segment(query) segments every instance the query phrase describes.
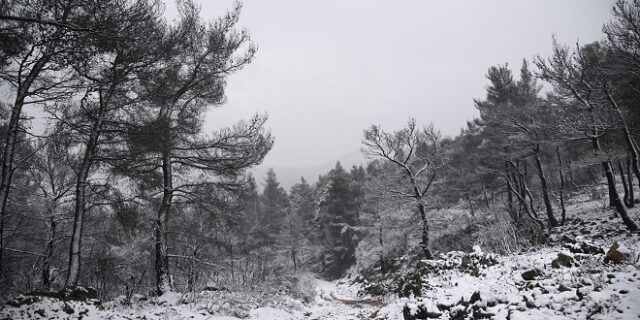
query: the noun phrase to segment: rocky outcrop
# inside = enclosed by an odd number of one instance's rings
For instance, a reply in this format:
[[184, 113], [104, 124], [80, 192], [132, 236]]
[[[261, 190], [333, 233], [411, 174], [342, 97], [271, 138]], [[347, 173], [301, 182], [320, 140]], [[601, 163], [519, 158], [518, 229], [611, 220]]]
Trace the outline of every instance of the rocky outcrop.
[[616, 242], [612, 246], [608, 251], [605, 256], [604, 261], [606, 263], [620, 264], [630, 259], [630, 254], [625, 247], [621, 246], [620, 244]]
[[551, 267], [557, 269], [561, 268], [562, 267], [570, 267], [575, 265], [575, 261], [573, 257], [568, 255], [564, 253], [558, 253], [557, 258], [552, 261], [551, 263]]

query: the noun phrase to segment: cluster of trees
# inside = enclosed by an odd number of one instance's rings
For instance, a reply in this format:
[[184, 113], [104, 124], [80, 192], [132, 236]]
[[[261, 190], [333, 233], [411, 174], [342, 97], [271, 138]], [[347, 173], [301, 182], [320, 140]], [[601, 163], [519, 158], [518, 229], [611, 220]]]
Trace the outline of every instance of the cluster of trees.
[[[451, 202], [466, 201], [472, 215], [478, 204], [491, 207], [489, 198], [500, 197], [514, 223], [535, 222], [541, 229], [555, 227], [566, 222], [565, 195], [588, 183], [599, 184], [598, 166], [605, 178], [609, 196], [609, 204], [629, 231], [638, 231], [638, 225], [629, 214], [629, 209], [636, 205], [634, 186], [640, 187], [639, 153], [634, 127], [638, 120], [638, 95], [640, 51], [640, 1], [618, 1], [612, 11], [615, 18], [602, 28], [607, 39], [585, 45], [577, 44], [573, 49], [553, 41], [553, 54], [550, 58], [535, 57], [535, 73], [525, 59], [517, 80], [507, 64], [491, 67], [486, 75], [489, 81], [486, 98], [474, 100], [480, 116], [468, 124], [457, 137], [442, 139], [431, 125], [419, 129], [412, 119], [404, 129], [387, 133], [376, 125], [365, 131], [364, 151], [395, 166], [396, 174], [378, 182], [381, 191], [388, 196], [403, 198], [415, 205], [422, 222], [421, 246], [427, 259], [432, 256], [429, 247], [429, 221], [424, 209], [429, 201], [430, 186], [433, 198], [448, 197]], [[616, 168], [625, 194], [621, 196], [617, 187]], [[546, 95], [541, 94], [543, 86], [539, 81], [544, 81], [550, 87]]]
[[[224, 102], [224, 90], [227, 76], [250, 62], [255, 52], [247, 33], [236, 29], [240, 7], [211, 22], [203, 21], [196, 3], [187, 0], [178, 2], [179, 20], [170, 24], [163, 19], [162, 2], [137, 0], [73, 1], [41, 1], [11, 0], [0, 3], [0, 78], [10, 99], [2, 104], [2, 143], [0, 191], [0, 279], [4, 288], [12, 288], [20, 280], [24, 287], [57, 285], [71, 288], [105, 276], [104, 268], [109, 267], [115, 247], [138, 242], [152, 244], [157, 293], [173, 290], [170, 275], [170, 225], [173, 215], [188, 216], [220, 211], [216, 201], [245, 188], [247, 183], [242, 174], [247, 167], [260, 163], [273, 144], [272, 138], [264, 128], [266, 117], [260, 116], [214, 132], [204, 132], [202, 116], [205, 111]], [[29, 121], [22, 112], [25, 107], [37, 108], [51, 120], [43, 135], [29, 129]], [[130, 286], [137, 282], [135, 274], [119, 279]], [[25, 266], [30, 265], [42, 275], [39, 282]], [[121, 252], [123, 261], [132, 253]]]
[[281, 187], [273, 170], [267, 172], [262, 192], [251, 192], [252, 196], [247, 203], [244, 213], [248, 221], [253, 216], [255, 221], [247, 223], [247, 237], [254, 243], [246, 245], [243, 251], [264, 254], [263, 261], [273, 267], [262, 272], [269, 272], [273, 269], [280, 273], [291, 270], [295, 272], [299, 269], [316, 271], [328, 278], [339, 278], [355, 263], [355, 251], [359, 241], [360, 217], [364, 211], [364, 185], [367, 172], [361, 167], [353, 167], [347, 172], [338, 161], [335, 167], [326, 174], [319, 177], [319, 181], [312, 185], [303, 179], [292, 186], [288, 192]]
[[[273, 143], [263, 115], [214, 132], [204, 132], [202, 113], [223, 103], [226, 77], [251, 62], [255, 51], [246, 32], [236, 30], [240, 7], [212, 22], [203, 22], [193, 1], [178, 1], [180, 18], [172, 24], [163, 20], [160, 2], [135, 0], [108, 0], [97, 2], [13, 0], [0, 3], [0, 79], [11, 98], [0, 105], [1, 164], [0, 181], [0, 284], [3, 292], [71, 288], [81, 284], [93, 286], [103, 295], [131, 294], [153, 286], [157, 295], [175, 289], [195, 291], [212, 281], [251, 286], [303, 270], [315, 271], [329, 278], [339, 278], [353, 266], [374, 261], [384, 270], [388, 258], [409, 253], [414, 242], [421, 257], [433, 258], [434, 208], [463, 207], [473, 216], [483, 210], [501, 214], [516, 228], [541, 234], [566, 222], [566, 195], [606, 182], [610, 206], [628, 230], [639, 231], [629, 209], [637, 205], [640, 171], [636, 129], [640, 66], [640, 0], [616, 2], [612, 21], [603, 28], [605, 40], [568, 47], [553, 41], [553, 56], [523, 63], [517, 78], [507, 64], [489, 68], [487, 96], [474, 102], [480, 114], [455, 137], [443, 137], [433, 125], [421, 126], [411, 119], [403, 129], [389, 132], [376, 125], [364, 130], [362, 151], [373, 159], [364, 167], [343, 168], [340, 164], [312, 184], [303, 180], [285, 191], [272, 170], [258, 183], [245, 169], [261, 162]], [[47, 115], [49, 123], [44, 134], [31, 130], [22, 108], [32, 107]]]

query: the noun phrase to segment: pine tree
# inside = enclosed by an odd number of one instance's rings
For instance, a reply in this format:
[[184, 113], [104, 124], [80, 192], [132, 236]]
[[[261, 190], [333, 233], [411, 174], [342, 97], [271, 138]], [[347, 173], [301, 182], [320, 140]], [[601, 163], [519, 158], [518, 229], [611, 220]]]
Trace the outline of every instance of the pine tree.
[[[342, 165], [338, 162], [335, 168], [328, 173], [328, 177], [320, 204], [319, 218], [320, 240], [323, 246], [322, 259], [322, 267], [324, 275], [328, 278], [333, 279], [342, 276], [348, 268], [356, 262], [355, 255], [355, 250], [359, 240], [356, 228], [358, 224], [361, 204], [361, 185], [354, 182], [354, 178], [343, 169]], [[356, 169], [356, 176], [360, 173]]]
[[261, 208], [258, 221], [258, 234], [260, 238], [266, 244], [274, 244], [286, 225], [285, 222], [286, 211], [288, 206], [288, 197], [286, 192], [279, 182], [273, 169], [269, 169], [265, 179], [263, 192], [260, 196], [260, 204]]

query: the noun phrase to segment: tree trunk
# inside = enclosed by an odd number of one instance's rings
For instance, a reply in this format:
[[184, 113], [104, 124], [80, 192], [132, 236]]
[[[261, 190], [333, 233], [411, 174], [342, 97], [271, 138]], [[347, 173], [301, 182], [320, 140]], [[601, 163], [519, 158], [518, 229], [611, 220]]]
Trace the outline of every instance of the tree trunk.
[[487, 192], [485, 187], [483, 184], [483, 191], [484, 201], [487, 209], [490, 209], [490, 204]]
[[619, 117], [622, 124], [622, 132], [630, 154], [632, 163], [632, 168], [640, 187], [640, 173], [639, 158], [638, 151], [636, 147], [635, 142], [631, 134], [624, 117], [617, 103], [613, 98], [608, 90], [605, 85], [605, 90], [607, 98], [612, 106], [616, 111]]
[[[509, 184], [509, 181], [507, 180], [507, 192], [508, 212], [516, 222], [517, 215], [515, 212], [513, 204], [513, 198], [512, 189]], [[510, 171], [508, 163], [505, 163], [506, 167], [506, 171], [505, 174], [508, 180], [509, 178], [509, 173]]]
[[629, 191], [627, 183], [627, 180], [625, 176], [625, 172], [623, 168], [622, 164], [618, 158], [617, 163], [619, 173], [622, 183], [624, 192], [623, 201], [623, 202], [627, 208], [630, 208], [629, 199]]
[[[526, 203], [526, 195], [524, 195], [515, 190], [511, 182], [509, 173], [505, 175], [505, 179], [507, 183], [507, 185], [510, 190], [516, 197], [524, 209], [524, 211], [528, 217], [539, 225], [541, 229], [545, 228], [544, 222], [540, 219], [536, 217], [533, 216], [530, 212]], [[507, 162], [507, 163], [512, 165], [514, 170], [517, 167], [511, 162]], [[521, 174], [518, 171], [519, 175]], [[514, 184], [516, 183], [514, 180]]]
[[378, 237], [380, 247], [379, 258], [380, 263], [381, 273], [385, 274], [387, 270], [387, 266], [384, 255], [384, 243], [383, 234], [384, 236], [383, 230], [382, 219], [377, 219], [379, 220], [379, 224]]
[[51, 271], [51, 263], [53, 258], [54, 250], [54, 245], [57, 223], [54, 216], [52, 211], [51, 215], [50, 224], [49, 236], [46, 248], [45, 255], [42, 272], [42, 283], [44, 289], [49, 289], [51, 285], [51, 277], [50, 279]]
[[559, 147], [557, 147], [556, 150], [558, 161], [559, 166], [558, 167], [558, 171], [561, 185], [560, 186], [559, 194], [560, 194], [561, 216], [561, 224], [564, 225], [566, 221], [566, 209], [564, 197], [564, 191], [566, 187], [566, 185], [562, 168], [562, 164], [563, 165]]
[[534, 156], [537, 168], [542, 190], [544, 203], [545, 204], [547, 216], [549, 220], [549, 227], [555, 227], [559, 225], [554, 215], [553, 208], [550, 198], [546, 179], [542, 165], [539, 155], [540, 148], [538, 144], [534, 150]]
[[[616, 210], [619, 215], [623, 221], [624, 225], [631, 231], [639, 231], [639, 229], [635, 222], [629, 217], [626, 206], [622, 202], [619, 197], [616, 189], [614, 176], [613, 174], [611, 165], [609, 161], [605, 161], [601, 163], [607, 182], [610, 196]], [[592, 140], [592, 144], [594, 149], [596, 153], [600, 153], [600, 146], [598, 137], [596, 129], [594, 130]]]
[[70, 243], [70, 249], [68, 275], [65, 286], [71, 288], [77, 287], [79, 279], [81, 264], [81, 244], [83, 229], [84, 216], [86, 209], [86, 192], [87, 182], [91, 168], [94, 162], [100, 135], [106, 112], [107, 100], [103, 100], [102, 94], [102, 90], [99, 90], [99, 108], [90, 132], [76, 180], [74, 220]]
[[[513, 190], [522, 195], [524, 194], [520, 177], [519, 168], [519, 163], [517, 167], [513, 162], [507, 162], [512, 164], [514, 169], [514, 170], [518, 171], [518, 177], [513, 170], [509, 170], [509, 173], [513, 182]], [[524, 203], [519, 202], [518, 211], [517, 209], [516, 216], [518, 219], [522, 218], [523, 205], [524, 206], [526, 206], [526, 202]], [[528, 211], [528, 208], [524, 208], [527, 209]]]
[[20, 124], [21, 112], [32, 85], [38, 76], [39, 77], [42, 70], [51, 58], [50, 54], [46, 53], [38, 59], [22, 82], [18, 82], [16, 97], [11, 112], [10, 118], [8, 123], [7, 132], [4, 143], [4, 149], [0, 159], [1, 163], [0, 180], [0, 278], [2, 278], [3, 273], [2, 266], [3, 268], [4, 234], [4, 225], [14, 169], [13, 164], [18, 135], [20, 130]]
[[289, 213], [289, 221], [290, 243], [290, 258], [291, 258], [294, 269], [294, 274], [297, 270], [297, 247], [295, 239], [296, 235], [296, 233], [294, 229], [294, 224], [291, 218], [291, 213]]
[[627, 175], [629, 191], [629, 207], [632, 208], [635, 206], [635, 200], [633, 182], [633, 175], [631, 174], [632, 160], [631, 158], [628, 158], [627, 165]]
[[[172, 290], [172, 286], [170, 282], [169, 274], [168, 253], [168, 240], [167, 225], [169, 217], [169, 213], [172, 205], [173, 188], [172, 181], [172, 171], [170, 150], [166, 147], [163, 151], [162, 163], [163, 183], [163, 196], [155, 223], [156, 249], [155, 261], [157, 294], [160, 295]], [[168, 145], [169, 141], [164, 144]]]
[[574, 180], [573, 171], [572, 169], [571, 171], [571, 166], [569, 166], [568, 174], [569, 176], [569, 182], [573, 188], [576, 188], [577, 186]]
[[23, 97], [19, 99], [16, 99], [11, 115], [7, 130], [7, 134], [4, 145], [5, 145], [4, 151], [2, 157], [2, 167], [0, 175], [0, 258], [0, 278], [2, 278], [3, 272], [3, 260], [2, 260], [4, 248], [4, 223], [11, 185], [13, 172], [13, 162], [15, 154], [15, 150], [17, 143], [17, 138], [19, 130], [19, 123], [22, 107], [24, 103]]
[[429, 227], [424, 206], [420, 201], [417, 205], [422, 223], [422, 230], [421, 241], [420, 245], [424, 253], [426, 259], [430, 260], [434, 258], [429, 248]]
[[[618, 197], [617, 192], [615, 189], [615, 187], [614, 188], [610, 188], [608, 189], [609, 207], [611, 208], [615, 208], [616, 206], [615, 198]], [[613, 185], [615, 186], [615, 176], [612, 176], [613, 180]], [[606, 172], [603, 171], [603, 175], [608, 179], [607, 175], [606, 177]]]
[[536, 209], [534, 204], [534, 200], [532, 194], [529, 189], [526, 183], [526, 181], [523, 186], [524, 194], [525, 194], [525, 198], [528, 197], [529, 199], [529, 205], [531, 209], [532, 214], [536, 217], [534, 218], [539, 218], [539, 216]]
[[475, 216], [475, 214], [472, 202], [469, 194], [467, 192], [466, 196], [469, 206], [470, 210], [470, 214], [471, 216]]

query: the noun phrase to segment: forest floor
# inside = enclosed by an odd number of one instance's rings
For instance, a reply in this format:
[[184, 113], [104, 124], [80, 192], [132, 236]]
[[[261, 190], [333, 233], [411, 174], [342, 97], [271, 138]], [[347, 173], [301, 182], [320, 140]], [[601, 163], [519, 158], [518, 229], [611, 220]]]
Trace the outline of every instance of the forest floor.
[[[54, 298], [23, 296], [0, 308], [0, 319], [209, 319], [213, 320], [234, 319], [453, 319], [640, 319], [640, 235], [627, 232], [611, 211], [602, 208], [602, 202], [585, 200], [570, 207], [568, 222], [550, 232], [550, 245], [504, 256], [485, 253], [477, 246], [472, 253], [456, 252], [440, 254], [437, 260], [421, 261], [416, 268], [406, 268], [388, 276], [368, 279], [358, 276], [330, 282], [306, 274], [301, 284], [309, 291], [307, 301], [286, 296], [276, 297], [267, 301], [258, 299], [251, 300], [243, 293], [202, 293], [194, 297], [176, 294], [155, 298], [134, 300], [131, 305], [125, 306], [118, 302], [99, 303], [95, 302], [64, 301]], [[640, 221], [639, 209], [633, 209], [631, 213], [636, 221]], [[374, 296], [369, 294], [372, 288], [383, 288]]]

